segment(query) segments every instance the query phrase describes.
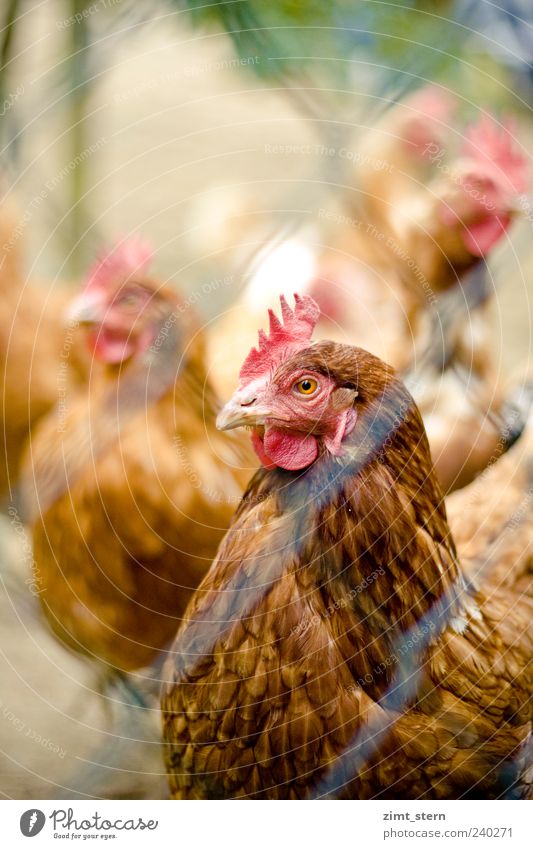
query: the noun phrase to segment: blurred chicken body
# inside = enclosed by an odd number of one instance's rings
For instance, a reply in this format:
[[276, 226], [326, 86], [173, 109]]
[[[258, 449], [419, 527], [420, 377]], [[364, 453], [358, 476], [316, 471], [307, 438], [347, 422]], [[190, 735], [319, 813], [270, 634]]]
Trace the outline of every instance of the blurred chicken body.
[[411, 197], [416, 194], [431, 175], [431, 158], [435, 156], [437, 151], [443, 151], [450, 146], [450, 125], [455, 119], [457, 101], [450, 92], [436, 86], [428, 85], [419, 89], [387, 110], [383, 119], [369, 129], [362, 137], [358, 146], [360, 160], [365, 164], [357, 169], [355, 180], [360, 196], [360, 204], [367, 218], [382, 229], [388, 229], [397, 209]]
[[[293, 313], [283, 304], [284, 326], [271, 319], [271, 331], [249, 355], [241, 370], [241, 385], [218, 419], [221, 428], [251, 425], [254, 445], [264, 467], [253, 478], [214, 563], [193, 599], [169, 660], [162, 703], [170, 788], [174, 798], [239, 797], [268, 798], [308, 798], [326, 793], [352, 798], [497, 798], [529, 794], [526, 744], [531, 731], [533, 683], [528, 667], [533, 641], [531, 626], [533, 600], [508, 585], [468, 586], [450, 533], [420, 414], [412, 398], [387, 365], [360, 349], [329, 342], [309, 343], [317, 312], [312, 300], [298, 299]], [[468, 545], [466, 529], [460, 540]]]
[[503, 378], [494, 355], [494, 334], [488, 271], [481, 263], [457, 287], [441, 294], [437, 311], [427, 319], [424, 331], [425, 343], [419, 345], [415, 362], [402, 376], [414, 397], [421, 412], [430, 444], [433, 463], [442, 488], [446, 494], [468, 485], [476, 476], [508, 450], [520, 434], [527, 420], [527, 411], [516, 407], [513, 400], [517, 388], [511, 380]]
[[451, 494], [446, 501], [449, 522], [466, 574], [476, 583], [484, 587], [487, 582], [496, 588], [507, 587], [514, 593], [533, 598], [533, 417], [530, 406], [531, 398], [531, 386], [527, 384], [521, 390], [521, 403], [525, 404], [529, 414], [526, 427], [520, 437], [505, 455], [499, 459], [494, 459], [472, 484]]
[[63, 389], [71, 383], [79, 383], [85, 375], [86, 361], [72, 345], [72, 331], [66, 331], [62, 317], [68, 298], [66, 293], [28, 282], [25, 277], [20, 226], [16, 210], [5, 201], [0, 207], [0, 359], [2, 404], [1, 427], [0, 494], [13, 497], [26, 441], [33, 427], [56, 404]]
[[67, 645], [119, 670], [131, 670], [149, 664], [174, 635], [188, 599], [207, 570], [249, 476], [250, 452], [242, 440], [226, 441], [214, 427], [216, 399], [206, 377], [202, 341], [189, 310], [182, 307], [177, 295], [146, 276], [147, 254], [140, 243], [117, 247], [96, 271], [74, 309], [80, 321], [89, 325], [94, 356], [104, 362], [85, 390], [68, 397], [66, 415], [52, 414], [34, 435], [26, 465], [24, 486], [33, 524], [35, 576], [43, 609], [52, 629]]

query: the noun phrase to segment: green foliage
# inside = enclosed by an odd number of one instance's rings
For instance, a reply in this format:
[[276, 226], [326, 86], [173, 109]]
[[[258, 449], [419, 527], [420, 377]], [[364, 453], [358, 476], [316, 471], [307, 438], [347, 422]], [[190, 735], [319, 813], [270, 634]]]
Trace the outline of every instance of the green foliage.
[[[342, 80], [350, 75], [350, 59], [366, 62], [378, 70], [391, 70], [433, 78], [454, 60], [468, 31], [459, 25], [460, 15], [454, 2], [425, 3], [414, 0], [340, 0], [330, 3], [307, 0], [300, 2], [285, 0], [271, 4], [258, 0], [219, 0], [209, 5], [197, 0], [174, 0], [173, 6], [190, 11], [189, 19], [194, 26], [217, 27], [228, 33], [241, 57], [259, 54], [262, 61], [251, 67], [256, 73], [268, 76], [278, 76], [298, 70], [310, 71]], [[436, 29], [439, 35], [437, 44], [435, 37]], [[460, 5], [464, 15], [465, 3]]]

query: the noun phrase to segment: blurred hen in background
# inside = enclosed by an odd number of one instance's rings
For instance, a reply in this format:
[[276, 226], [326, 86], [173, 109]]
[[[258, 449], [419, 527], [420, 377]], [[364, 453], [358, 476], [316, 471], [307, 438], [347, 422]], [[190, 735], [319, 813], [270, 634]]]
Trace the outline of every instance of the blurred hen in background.
[[66, 412], [56, 411], [33, 433], [24, 474], [26, 508], [32, 524], [36, 577], [42, 588], [38, 598], [53, 631], [70, 647], [121, 673], [148, 665], [172, 639], [187, 602], [209, 566], [255, 464], [245, 439], [226, 439], [215, 430], [214, 421], [219, 402], [205, 370], [203, 337], [190, 308], [175, 291], [148, 274], [152, 251], [140, 237], [121, 241], [91, 269], [83, 292], [70, 307], [70, 318], [83, 325], [92, 355], [104, 368], [96, 369], [86, 387], [70, 396]]
[[14, 202], [5, 200], [0, 206], [0, 384], [2, 400], [0, 460], [0, 493], [3, 498], [16, 498], [21, 459], [26, 441], [37, 422], [56, 405], [60, 392], [69, 385], [84, 382], [88, 372], [88, 358], [72, 342], [73, 329], [69, 332], [64, 324], [63, 315], [69, 296], [65, 289], [28, 280], [19, 210]]

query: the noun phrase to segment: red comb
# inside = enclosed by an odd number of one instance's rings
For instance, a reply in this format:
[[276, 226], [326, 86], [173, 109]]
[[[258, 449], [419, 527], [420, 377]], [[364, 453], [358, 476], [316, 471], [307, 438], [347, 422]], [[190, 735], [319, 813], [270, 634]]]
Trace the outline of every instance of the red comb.
[[259, 331], [259, 348], [252, 348], [243, 364], [239, 375], [242, 381], [248, 382], [272, 371], [288, 356], [308, 346], [314, 329], [320, 316], [320, 310], [316, 302], [309, 296], [300, 296], [294, 293], [295, 305], [294, 310], [289, 307], [284, 296], [280, 295], [282, 322], [278, 319], [273, 310], [269, 309], [269, 337], [263, 330]]
[[528, 164], [525, 156], [514, 147], [514, 124], [509, 121], [502, 126], [486, 114], [477, 123], [470, 126], [466, 132], [466, 140], [463, 147], [463, 151], [466, 155], [480, 163], [491, 166], [496, 172], [499, 179], [509, 188], [518, 193], [526, 192], [528, 183]]
[[153, 259], [153, 250], [151, 244], [141, 236], [135, 235], [128, 238], [121, 239], [106, 253], [100, 256], [88, 272], [87, 286], [105, 286], [121, 277], [129, 277], [136, 273], [144, 273]]

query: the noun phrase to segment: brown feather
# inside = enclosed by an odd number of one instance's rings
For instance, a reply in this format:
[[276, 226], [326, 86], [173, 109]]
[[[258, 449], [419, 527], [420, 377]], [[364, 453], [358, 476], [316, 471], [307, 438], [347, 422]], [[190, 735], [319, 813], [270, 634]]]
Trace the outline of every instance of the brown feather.
[[[214, 563], [193, 600], [177, 638], [162, 700], [164, 733], [171, 755], [168, 763], [171, 792], [176, 798], [222, 796], [281, 798], [306, 798], [345, 785], [339, 794], [359, 798], [456, 798], [529, 793], [521, 751], [531, 727], [532, 680], [527, 668], [531, 637], [531, 602], [508, 586], [489, 596], [465, 587], [418, 409], [390, 369], [363, 351], [321, 342], [290, 359], [282, 368], [317, 368], [323, 362], [340, 386], [350, 382], [359, 391], [357, 426], [344, 443], [345, 455], [337, 459], [324, 454], [304, 472], [260, 471], [252, 481]], [[193, 697], [197, 712], [188, 725], [189, 736], [202, 715], [213, 715], [217, 728], [223, 724], [225, 711], [238, 709], [234, 737], [215, 744], [220, 776], [187, 772], [174, 745], [174, 722]], [[223, 686], [218, 655], [244, 649], [257, 657], [257, 666], [238, 669], [231, 683], [232, 701]], [[394, 689], [410, 662], [418, 673], [416, 690]], [[251, 744], [260, 766], [244, 770], [239, 784], [238, 765]], [[258, 701], [250, 703], [253, 677], [261, 676]], [[354, 741], [366, 739], [366, 743], [352, 752]], [[202, 676], [195, 675], [201, 657]], [[232, 765], [231, 781], [224, 774]]]
[[52, 630], [69, 646], [122, 671], [147, 665], [172, 640], [189, 599], [206, 572], [232, 516], [253, 462], [245, 438], [223, 439], [214, 426], [217, 401], [205, 374], [202, 339], [189, 315], [175, 323], [164, 344], [137, 360], [98, 373], [88, 386], [71, 397], [67, 417], [60, 433], [54, 415], [44, 422], [33, 439], [24, 475], [27, 508], [33, 524], [35, 572], [41, 604]]

